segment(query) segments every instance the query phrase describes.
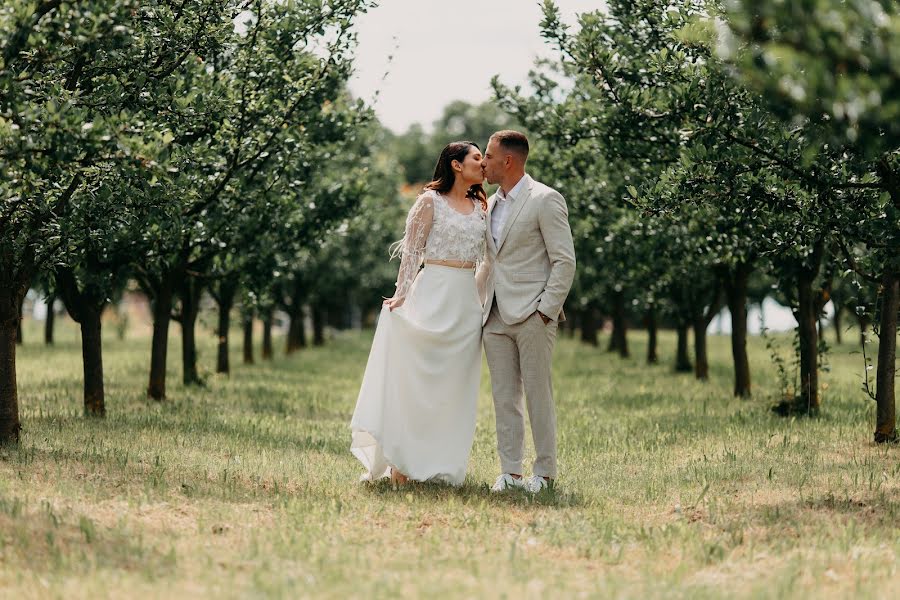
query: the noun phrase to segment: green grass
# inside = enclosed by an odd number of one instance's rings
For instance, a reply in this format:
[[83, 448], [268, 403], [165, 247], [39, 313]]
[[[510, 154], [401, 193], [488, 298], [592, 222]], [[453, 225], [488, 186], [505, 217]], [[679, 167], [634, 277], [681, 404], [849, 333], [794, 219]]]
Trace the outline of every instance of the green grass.
[[[361, 468], [350, 455], [348, 424], [367, 355], [370, 334], [344, 333], [324, 347], [255, 367], [237, 364], [230, 379], [206, 372], [206, 388], [184, 389], [180, 384], [178, 337], [172, 334], [168, 401], [159, 405], [144, 398], [149, 347], [147, 338], [106, 341], [107, 419], [95, 422], [81, 417], [81, 369], [77, 330], [64, 320], [54, 349], [39, 346], [37, 325], [29, 322], [18, 365], [23, 433], [20, 448], [0, 451], [0, 594], [18, 598], [179, 597], [640, 597], [885, 597], [896, 578], [900, 536], [900, 449], [873, 446], [874, 404], [859, 391], [862, 360], [850, 342], [832, 351], [820, 419], [781, 419], [768, 411], [780, 392], [777, 377], [761, 339], [750, 340], [755, 399], [732, 399], [729, 338], [711, 337], [711, 381], [704, 384], [671, 372], [673, 336], [661, 335], [661, 366], [643, 365], [644, 335], [631, 336], [633, 359], [626, 360], [563, 338], [555, 353], [555, 382], [559, 425], [560, 477], [557, 489], [532, 498], [519, 493], [496, 496], [487, 491], [498, 470], [487, 368], [483, 372], [476, 438], [466, 484], [461, 489], [416, 484], [400, 490], [356, 484]], [[203, 332], [201, 367], [214, 364], [213, 335]]]

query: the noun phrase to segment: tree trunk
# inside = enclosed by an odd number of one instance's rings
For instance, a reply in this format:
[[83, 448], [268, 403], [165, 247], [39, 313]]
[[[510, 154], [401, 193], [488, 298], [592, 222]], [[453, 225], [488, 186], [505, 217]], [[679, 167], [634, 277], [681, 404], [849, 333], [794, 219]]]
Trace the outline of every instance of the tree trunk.
[[896, 429], [895, 400], [896, 344], [898, 317], [898, 310], [900, 310], [900, 276], [888, 268], [881, 279], [883, 285], [879, 335], [879, 345], [876, 380], [876, 428], [874, 437], [875, 443], [898, 442], [898, 434]]
[[693, 370], [688, 353], [688, 328], [687, 324], [679, 323], [676, 329], [677, 333], [677, 348], [675, 368], [675, 372], [689, 372]]
[[747, 288], [750, 272], [750, 268], [745, 265], [739, 265], [731, 275], [725, 278], [725, 289], [728, 306], [731, 317], [732, 334], [731, 338], [734, 372], [734, 395], [738, 397], [750, 398], [751, 394], [751, 380], [748, 354], [747, 349]]
[[102, 353], [102, 330], [101, 317], [107, 302], [107, 295], [94, 287], [81, 287], [78, 282], [72, 269], [59, 267], [56, 273], [56, 284], [69, 314], [80, 325], [83, 362], [84, 410], [85, 416], [94, 417], [105, 417], [105, 398]]
[[286, 344], [286, 353], [291, 354], [297, 350], [307, 346], [303, 311], [301, 306], [293, 307], [289, 315], [290, 319]]
[[182, 357], [183, 385], [187, 386], [201, 384], [197, 367], [196, 330], [196, 319], [197, 313], [182, 315], [183, 321], [180, 322], [182, 333]]
[[18, 308], [18, 317], [16, 322], [15, 341], [16, 345], [24, 345], [23, 326], [23, 322], [24, 318], [23, 314], [24, 306], [24, 294], [19, 301]]
[[201, 383], [197, 367], [196, 329], [196, 322], [199, 312], [199, 303], [201, 292], [200, 282], [195, 277], [186, 274], [180, 284], [179, 295], [181, 302], [181, 315], [180, 322], [182, 333], [182, 356], [183, 382], [185, 386], [195, 385]]
[[709, 374], [709, 368], [707, 346], [707, 324], [702, 315], [698, 318], [695, 318], [692, 325], [694, 336], [695, 359], [694, 368], [695, 377], [700, 380], [708, 380]]
[[298, 348], [306, 348], [308, 345], [307, 339], [306, 320], [305, 321], [306, 311], [302, 309], [299, 314], [298, 321], [298, 336], [297, 340]]
[[655, 305], [651, 304], [648, 308], [646, 314], [646, 325], [648, 333], [647, 360], [647, 364], [658, 364], [658, 354], [657, 350], [658, 344], [658, 325]]
[[47, 309], [45, 321], [44, 335], [45, 345], [53, 345], [54, 343], [55, 315], [54, 306], [56, 299], [55, 295], [50, 294], [47, 299]]
[[802, 270], [797, 279], [799, 307], [796, 316], [798, 323], [798, 330], [800, 357], [800, 387], [798, 391], [795, 409], [806, 414], [816, 414], [819, 410], [818, 377], [818, 352], [817, 319], [813, 289], [814, 274], [807, 270]]
[[261, 355], [263, 360], [271, 360], [274, 355], [272, 339], [273, 316], [270, 310], [265, 316], [263, 323], [263, 338], [262, 351]]
[[627, 325], [625, 311], [625, 302], [624, 293], [620, 291], [614, 292], [613, 313], [613, 327], [612, 336], [615, 341], [614, 344], [619, 353], [622, 358], [628, 358], [630, 355], [627, 342]]
[[312, 323], [313, 329], [313, 346], [321, 346], [325, 344], [324, 331], [326, 316], [324, 310], [319, 305], [317, 301], [311, 308]]
[[705, 306], [704, 299], [695, 303], [692, 316], [692, 326], [694, 334], [695, 360], [694, 370], [695, 376], [698, 380], [708, 380], [709, 374], [708, 348], [707, 341], [707, 330], [712, 321], [721, 310], [722, 300], [722, 291], [720, 278], [717, 277], [714, 287], [710, 289], [713, 297], [709, 298], [709, 305]]
[[168, 339], [168, 333], [173, 303], [173, 288], [171, 280], [167, 278], [163, 280], [159, 288], [154, 291], [153, 316], [153, 331], [151, 351], [151, 364], [148, 387], [148, 396], [153, 399], [162, 401], [166, 396], [166, 374]]
[[248, 316], [244, 318], [243, 327], [243, 364], [254, 364], [253, 341], [253, 316]]
[[[21, 428], [19, 418], [16, 373], [16, 353], [18, 318], [17, 308], [7, 302], [8, 298], [3, 298], [1, 302], [5, 306], [9, 306], [13, 310], [4, 310], [0, 308], [5, 314], [0, 313], [0, 445], [17, 444], [19, 440], [19, 432]], [[14, 292], [4, 290], [1, 294], [12, 296]]]
[[[618, 351], [617, 343], [619, 341], [613, 330], [608, 342], [606, 351], [611, 353]], [[613, 328], [614, 326], [614, 320], [613, 322]]]
[[297, 350], [306, 346], [306, 335], [304, 323], [304, 315], [303, 306], [306, 294], [301, 280], [295, 280], [288, 310], [289, 320], [288, 333], [286, 341], [286, 353], [291, 354]]
[[229, 349], [230, 314], [234, 301], [237, 290], [237, 285], [229, 281], [224, 281], [219, 285], [218, 292], [214, 297], [218, 305], [218, 325], [217, 329], [218, 339], [216, 372], [223, 374], [230, 374]]
[[101, 315], [103, 309], [97, 310], [93, 307], [85, 307], [81, 309], [80, 320], [82, 344], [84, 387], [84, 410], [86, 416], [97, 417], [105, 417], [105, 397], [102, 352], [102, 330]]
[[597, 309], [592, 305], [588, 305], [580, 314], [581, 321], [580, 326], [580, 338], [582, 342], [596, 347], [599, 343], [598, 330], [602, 321], [597, 319]]
[[230, 374], [229, 351], [230, 307], [220, 304], [218, 314], [218, 322], [217, 331], [218, 335], [217, 342], [217, 361], [216, 372], [222, 374]]
[[843, 309], [843, 305], [838, 304], [832, 300], [834, 308], [833, 324], [835, 332], [835, 339], [836, 345], [840, 346], [842, 343], [842, 337], [841, 322]]

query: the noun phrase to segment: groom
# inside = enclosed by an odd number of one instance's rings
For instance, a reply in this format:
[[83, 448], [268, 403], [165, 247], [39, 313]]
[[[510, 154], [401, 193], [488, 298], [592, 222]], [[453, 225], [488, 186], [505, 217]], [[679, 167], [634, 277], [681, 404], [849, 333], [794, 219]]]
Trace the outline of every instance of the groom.
[[[487, 228], [487, 263], [477, 276], [484, 300], [483, 341], [490, 372], [495, 409], [498, 446], [502, 472], [491, 490], [498, 491], [521, 487], [534, 494], [548, 486], [557, 475], [556, 444], [556, 420], [551, 378], [551, 359], [559, 321], [566, 319], [562, 308], [574, 278], [575, 256], [566, 203], [560, 193], [526, 175], [525, 168], [530, 146], [526, 136], [516, 131], [499, 131], [490, 138], [482, 163], [484, 174], [489, 184], [499, 184], [500, 188], [489, 200]], [[525, 423], [522, 391], [528, 411], [536, 454], [532, 477], [526, 481], [523, 477]]]

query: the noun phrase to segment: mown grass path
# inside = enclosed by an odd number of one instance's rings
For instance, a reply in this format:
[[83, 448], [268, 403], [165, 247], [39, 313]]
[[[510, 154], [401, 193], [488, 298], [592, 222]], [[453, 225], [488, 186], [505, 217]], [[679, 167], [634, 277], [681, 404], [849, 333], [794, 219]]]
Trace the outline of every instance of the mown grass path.
[[[850, 342], [832, 352], [820, 419], [784, 420], [767, 412], [780, 386], [761, 340], [751, 340], [755, 398], [747, 402], [731, 398], [729, 341], [723, 337], [711, 337], [711, 382], [704, 384], [670, 371], [674, 338], [661, 337], [662, 365], [647, 368], [641, 359], [643, 335], [632, 336], [634, 359], [624, 360], [563, 338], [555, 355], [561, 477], [557, 491], [530, 498], [522, 494], [492, 495], [487, 491], [497, 472], [488, 377], [484, 368], [476, 439], [466, 485], [460, 489], [418, 484], [401, 490], [356, 484], [361, 468], [348, 452], [349, 422], [371, 334], [342, 334], [326, 347], [250, 367], [236, 366], [231, 379], [207, 374], [206, 388], [183, 389], [178, 382], [176, 337], [170, 353], [170, 399], [160, 406], [144, 398], [149, 339], [106, 340], [107, 420], [85, 421], [80, 412], [80, 353], [74, 328], [63, 322], [55, 349], [42, 348], [34, 328], [20, 352], [19, 375], [24, 432], [20, 449], [0, 451], [0, 595], [19, 598], [178, 597], [636, 597], [886, 597], [896, 577], [900, 538], [900, 449], [871, 445], [874, 404], [859, 391], [862, 360]], [[201, 363], [209, 368], [214, 358], [212, 336], [203, 336]]]

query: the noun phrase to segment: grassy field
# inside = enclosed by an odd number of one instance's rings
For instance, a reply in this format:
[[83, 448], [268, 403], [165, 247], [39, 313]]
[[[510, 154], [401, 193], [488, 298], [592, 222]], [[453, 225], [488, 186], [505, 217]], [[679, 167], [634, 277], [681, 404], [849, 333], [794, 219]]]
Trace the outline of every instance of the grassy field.
[[[753, 401], [732, 399], [729, 339], [711, 337], [711, 383], [670, 372], [675, 339], [663, 333], [661, 366], [643, 365], [643, 334], [632, 335], [634, 359], [627, 361], [564, 338], [555, 354], [561, 476], [557, 490], [532, 497], [517, 493], [495, 496], [487, 491], [498, 470], [487, 368], [483, 373], [477, 432], [466, 485], [459, 489], [419, 484], [401, 490], [356, 484], [361, 468], [348, 452], [349, 424], [371, 334], [344, 333], [324, 347], [252, 367], [237, 365], [230, 379], [207, 373], [207, 387], [187, 390], [180, 385], [177, 336], [170, 347], [170, 400], [160, 405], [144, 399], [149, 339], [108, 339], [106, 344], [107, 420], [95, 423], [81, 417], [80, 353], [76, 328], [64, 320], [54, 349], [41, 347], [37, 325], [29, 322], [19, 360], [20, 399], [24, 430], [20, 449], [0, 451], [0, 595], [17, 598], [190, 597], [655, 597], [716, 598], [799, 597], [889, 597], [896, 582], [900, 532], [900, 449], [873, 446], [874, 405], [859, 389], [863, 361], [850, 341], [831, 352], [820, 419], [781, 419], [768, 412], [780, 387], [762, 340], [752, 339]], [[202, 334], [201, 361], [206, 370], [214, 364], [213, 335]]]

